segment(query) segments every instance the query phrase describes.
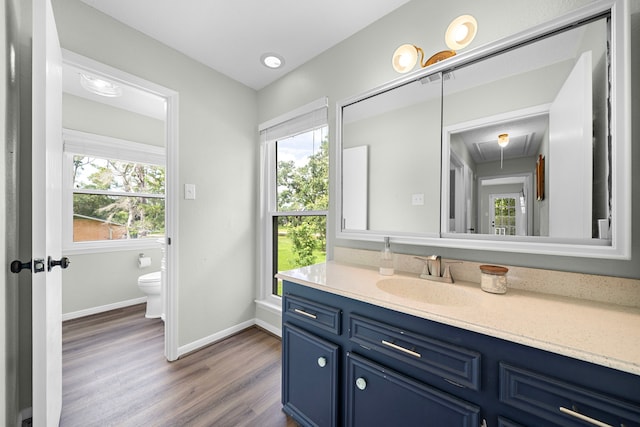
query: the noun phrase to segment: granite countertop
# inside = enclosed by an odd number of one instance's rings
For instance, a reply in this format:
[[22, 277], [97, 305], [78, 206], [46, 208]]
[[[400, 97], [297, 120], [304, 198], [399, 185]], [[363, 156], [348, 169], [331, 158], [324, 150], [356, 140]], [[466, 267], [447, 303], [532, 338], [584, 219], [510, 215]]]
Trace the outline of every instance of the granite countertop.
[[634, 374], [640, 375], [640, 309], [579, 299], [511, 289], [505, 294], [492, 294], [482, 291], [478, 283], [460, 281], [450, 284], [424, 281], [424, 287], [453, 286], [457, 288], [459, 300], [449, 304], [433, 304], [403, 295], [399, 292], [390, 293], [379, 288], [376, 284], [382, 279], [407, 277], [416, 278], [414, 274], [397, 273], [393, 276], [381, 276], [375, 268], [347, 264], [331, 261], [324, 264], [319, 264], [279, 273], [278, 278], [419, 317], [560, 354]]

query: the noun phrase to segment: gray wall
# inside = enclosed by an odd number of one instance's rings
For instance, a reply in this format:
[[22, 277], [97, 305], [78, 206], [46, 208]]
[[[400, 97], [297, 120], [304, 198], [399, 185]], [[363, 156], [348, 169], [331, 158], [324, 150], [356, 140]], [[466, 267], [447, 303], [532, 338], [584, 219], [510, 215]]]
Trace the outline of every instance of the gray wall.
[[[259, 121], [267, 120], [321, 96], [329, 96], [331, 106], [338, 101], [368, 90], [398, 77], [390, 65], [390, 55], [399, 44], [410, 42], [422, 47], [427, 52], [435, 52], [444, 49], [443, 34], [450, 20], [459, 15], [467, 13], [474, 15], [479, 23], [478, 35], [469, 48], [480, 46], [543, 22], [590, 2], [581, 0], [559, 2], [550, 0], [536, 2], [501, 0], [479, 2], [470, 0], [437, 3], [420, 0], [414, 0], [305, 64], [259, 92]], [[640, 277], [640, 231], [636, 226], [633, 231], [632, 259], [627, 261], [590, 259], [523, 254], [411, 246], [393, 247], [399, 253], [424, 254], [437, 253], [443, 256], [481, 262], [487, 262], [627, 277]], [[329, 221], [328, 240], [330, 258], [334, 246], [379, 250], [380, 244], [335, 239], [336, 221], [332, 216]], [[632, 75], [637, 76], [640, 69], [638, 62], [639, 29], [638, 25], [640, 2], [631, 2], [635, 12], [632, 16]], [[638, 92], [640, 85], [636, 76], [632, 84], [632, 99], [633, 145], [640, 143], [640, 110]], [[638, 224], [640, 219], [640, 189], [636, 185], [633, 190], [633, 223]], [[640, 182], [640, 149], [632, 152], [633, 182]], [[332, 173], [331, 200], [335, 200], [335, 173]], [[330, 108], [330, 125], [335, 119], [335, 108]], [[330, 140], [335, 142], [335, 134], [331, 133]]]
[[[144, 250], [131, 250], [111, 252], [69, 255], [72, 267], [64, 271], [62, 278], [62, 310], [63, 316], [70, 313], [83, 312], [91, 309], [123, 302], [139, 298], [144, 296], [137, 286], [137, 280], [140, 275], [160, 270], [161, 253], [160, 249], [146, 249]], [[137, 260], [140, 252], [152, 258], [152, 265], [142, 269], [138, 268]]]

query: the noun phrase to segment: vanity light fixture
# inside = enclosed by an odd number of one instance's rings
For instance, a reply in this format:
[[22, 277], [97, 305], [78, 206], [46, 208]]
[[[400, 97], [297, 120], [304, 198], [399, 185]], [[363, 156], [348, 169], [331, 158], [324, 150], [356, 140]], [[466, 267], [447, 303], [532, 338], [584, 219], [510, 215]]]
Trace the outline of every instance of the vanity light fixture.
[[425, 60], [424, 50], [419, 47], [411, 44], [404, 44], [397, 48], [392, 57], [392, 63], [394, 70], [400, 73], [405, 73], [411, 71], [418, 62], [418, 55], [420, 55], [420, 64], [421, 68], [424, 68], [435, 63], [453, 56], [457, 53], [452, 50], [447, 50], [436, 53], [429, 58]]
[[445, 34], [445, 41], [450, 50], [444, 50], [436, 53], [429, 58], [425, 60], [425, 55], [423, 49], [412, 44], [406, 44], [402, 45], [396, 49], [392, 57], [392, 64], [395, 71], [399, 73], [406, 73], [412, 70], [418, 62], [418, 54], [420, 57], [420, 66], [423, 68], [456, 55], [456, 51], [469, 45], [474, 38], [477, 32], [477, 21], [470, 15], [462, 15], [453, 20], [450, 24]]
[[97, 77], [88, 75], [83, 73], [79, 73], [80, 77], [80, 83], [83, 88], [88, 91], [95, 94], [106, 97], [118, 97], [122, 96], [122, 87], [110, 81]]
[[261, 63], [268, 68], [272, 69], [276, 69], [281, 68], [284, 64], [284, 59], [280, 55], [273, 53], [266, 53], [261, 56]]

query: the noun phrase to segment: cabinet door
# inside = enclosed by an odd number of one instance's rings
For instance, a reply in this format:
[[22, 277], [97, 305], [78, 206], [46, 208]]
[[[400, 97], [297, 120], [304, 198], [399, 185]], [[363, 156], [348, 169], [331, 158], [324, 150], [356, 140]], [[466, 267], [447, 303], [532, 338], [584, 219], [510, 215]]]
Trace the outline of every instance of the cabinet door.
[[347, 357], [347, 389], [346, 425], [367, 427], [378, 426], [418, 426], [477, 427], [479, 423], [479, 407], [397, 373], [350, 352]]
[[283, 410], [304, 426], [336, 426], [338, 417], [338, 367], [339, 347], [295, 326], [285, 323], [283, 327], [283, 355], [282, 396]]

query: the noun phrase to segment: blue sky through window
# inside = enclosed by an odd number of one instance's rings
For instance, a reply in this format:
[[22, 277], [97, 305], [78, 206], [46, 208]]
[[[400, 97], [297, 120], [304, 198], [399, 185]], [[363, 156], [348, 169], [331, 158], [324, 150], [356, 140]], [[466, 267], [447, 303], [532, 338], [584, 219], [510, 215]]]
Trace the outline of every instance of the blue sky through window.
[[326, 126], [315, 130], [304, 133], [278, 141], [277, 148], [277, 155], [278, 161], [293, 161], [296, 167], [300, 167], [307, 164], [310, 156], [318, 152], [322, 141], [326, 138], [328, 129]]

